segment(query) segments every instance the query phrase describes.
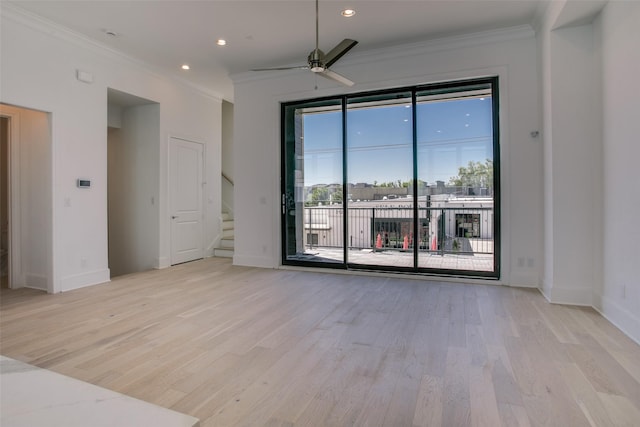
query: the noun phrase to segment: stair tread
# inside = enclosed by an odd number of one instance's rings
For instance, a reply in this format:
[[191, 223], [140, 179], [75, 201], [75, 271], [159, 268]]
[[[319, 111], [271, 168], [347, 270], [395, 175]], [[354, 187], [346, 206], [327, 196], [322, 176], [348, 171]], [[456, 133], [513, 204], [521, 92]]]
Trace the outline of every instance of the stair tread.
[[214, 256], [221, 257], [233, 257], [233, 253], [235, 244], [234, 227], [235, 225], [234, 220], [228, 212], [221, 212], [222, 224], [222, 236], [217, 248], [214, 248]]
[[232, 240], [228, 240], [226, 241], [221, 241], [219, 246], [218, 249], [234, 249], [234, 241]]

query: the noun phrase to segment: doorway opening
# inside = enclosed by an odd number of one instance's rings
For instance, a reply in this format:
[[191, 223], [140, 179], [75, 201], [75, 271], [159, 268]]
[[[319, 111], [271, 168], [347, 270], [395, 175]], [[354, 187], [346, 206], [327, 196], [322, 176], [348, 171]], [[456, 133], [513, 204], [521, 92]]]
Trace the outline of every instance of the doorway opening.
[[53, 293], [52, 232], [53, 228], [52, 215], [52, 178], [51, 119], [49, 113], [0, 103], [0, 279], [3, 287], [13, 288], [28, 287]]
[[109, 88], [108, 93], [107, 165], [108, 203], [108, 252], [110, 275], [113, 277], [157, 268], [159, 245], [159, 213], [160, 117], [160, 104], [153, 101]]

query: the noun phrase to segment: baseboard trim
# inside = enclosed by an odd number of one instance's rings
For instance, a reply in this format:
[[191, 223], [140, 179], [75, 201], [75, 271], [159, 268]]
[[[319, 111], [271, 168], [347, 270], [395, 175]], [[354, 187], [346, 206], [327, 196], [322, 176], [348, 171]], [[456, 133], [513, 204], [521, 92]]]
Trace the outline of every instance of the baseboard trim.
[[591, 289], [571, 288], [563, 289], [553, 288], [551, 292], [552, 296], [552, 303], [593, 307], [593, 295]]
[[48, 291], [47, 277], [42, 275], [26, 273], [25, 276], [25, 282], [24, 287], [39, 290]]
[[504, 282], [509, 285], [513, 287], [530, 288], [539, 288], [538, 282], [539, 282], [537, 275], [517, 274], [513, 274]]
[[155, 268], [158, 269], [162, 269], [167, 268], [171, 266], [170, 259], [169, 257], [161, 257], [156, 260], [156, 264]]
[[543, 282], [542, 286], [538, 288], [547, 301], [554, 304], [560, 304], [592, 307], [594, 302], [593, 299], [593, 295], [590, 289], [574, 288], [560, 288], [552, 286], [548, 286]]
[[214, 252], [215, 248], [219, 245], [220, 238], [218, 238], [212, 242], [205, 248], [203, 252], [203, 256], [204, 258], [208, 258], [214, 256]]
[[631, 339], [640, 345], [640, 318], [622, 307], [618, 304], [605, 296], [601, 296], [601, 303], [602, 307], [598, 307], [594, 305], [594, 309]]
[[242, 255], [234, 254], [233, 259], [233, 265], [242, 266], [254, 267], [269, 268], [274, 268], [278, 267], [274, 263], [272, 259], [267, 257], [261, 257]]
[[107, 269], [93, 271], [67, 276], [61, 279], [61, 284], [59, 292], [64, 292], [94, 285], [103, 283], [110, 282], [110, 271], [107, 267]]

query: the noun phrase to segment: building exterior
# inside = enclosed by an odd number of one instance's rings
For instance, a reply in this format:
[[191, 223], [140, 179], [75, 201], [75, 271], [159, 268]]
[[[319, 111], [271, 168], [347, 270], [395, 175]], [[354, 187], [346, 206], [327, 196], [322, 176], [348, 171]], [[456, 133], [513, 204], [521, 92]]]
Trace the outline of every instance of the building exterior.
[[[418, 243], [421, 250], [432, 251], [493, 253], [493, 198], [484, 196], [471, 196], [459, 197], [452, 194], [420, 196], [417, 201], [419, 214], [418, 237], [414, 237], [413, 222], [414, 212], [413, 208], [414, 202], [412, 197], [408, 196], [390, 199], [385, 196], [383, 200], [348, 201], [347, 221], [348, 225], [347, 244], [349, 248], [371, 248], [375, 250], [408, 250]], [[335, 203], [330, 205], [308, 206], [304, 208], [304, 249], [316, 247], [343, 247], [344, 211], [341, 204]], [[473, 245], [464, 243], [472, 240], [477, 243]]]

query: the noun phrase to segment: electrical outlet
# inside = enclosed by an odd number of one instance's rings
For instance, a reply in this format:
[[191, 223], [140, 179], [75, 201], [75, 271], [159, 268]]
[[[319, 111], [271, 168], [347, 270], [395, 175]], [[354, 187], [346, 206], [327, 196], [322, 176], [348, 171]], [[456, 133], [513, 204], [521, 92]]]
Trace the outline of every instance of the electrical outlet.
[[524, 257], [519, 257], [517, 260], [517, 265], [519, 268], [523, 268], [525, 262]]
[[87, 259], [85, 258], [81, 258], [80, 263], [82, 268], [86, 268], [87, 264]]
[[527, 267], [530, 268], [534, 268], [535, 266], [535, 260], [532, 258], [528, 258], [527, 261]]

